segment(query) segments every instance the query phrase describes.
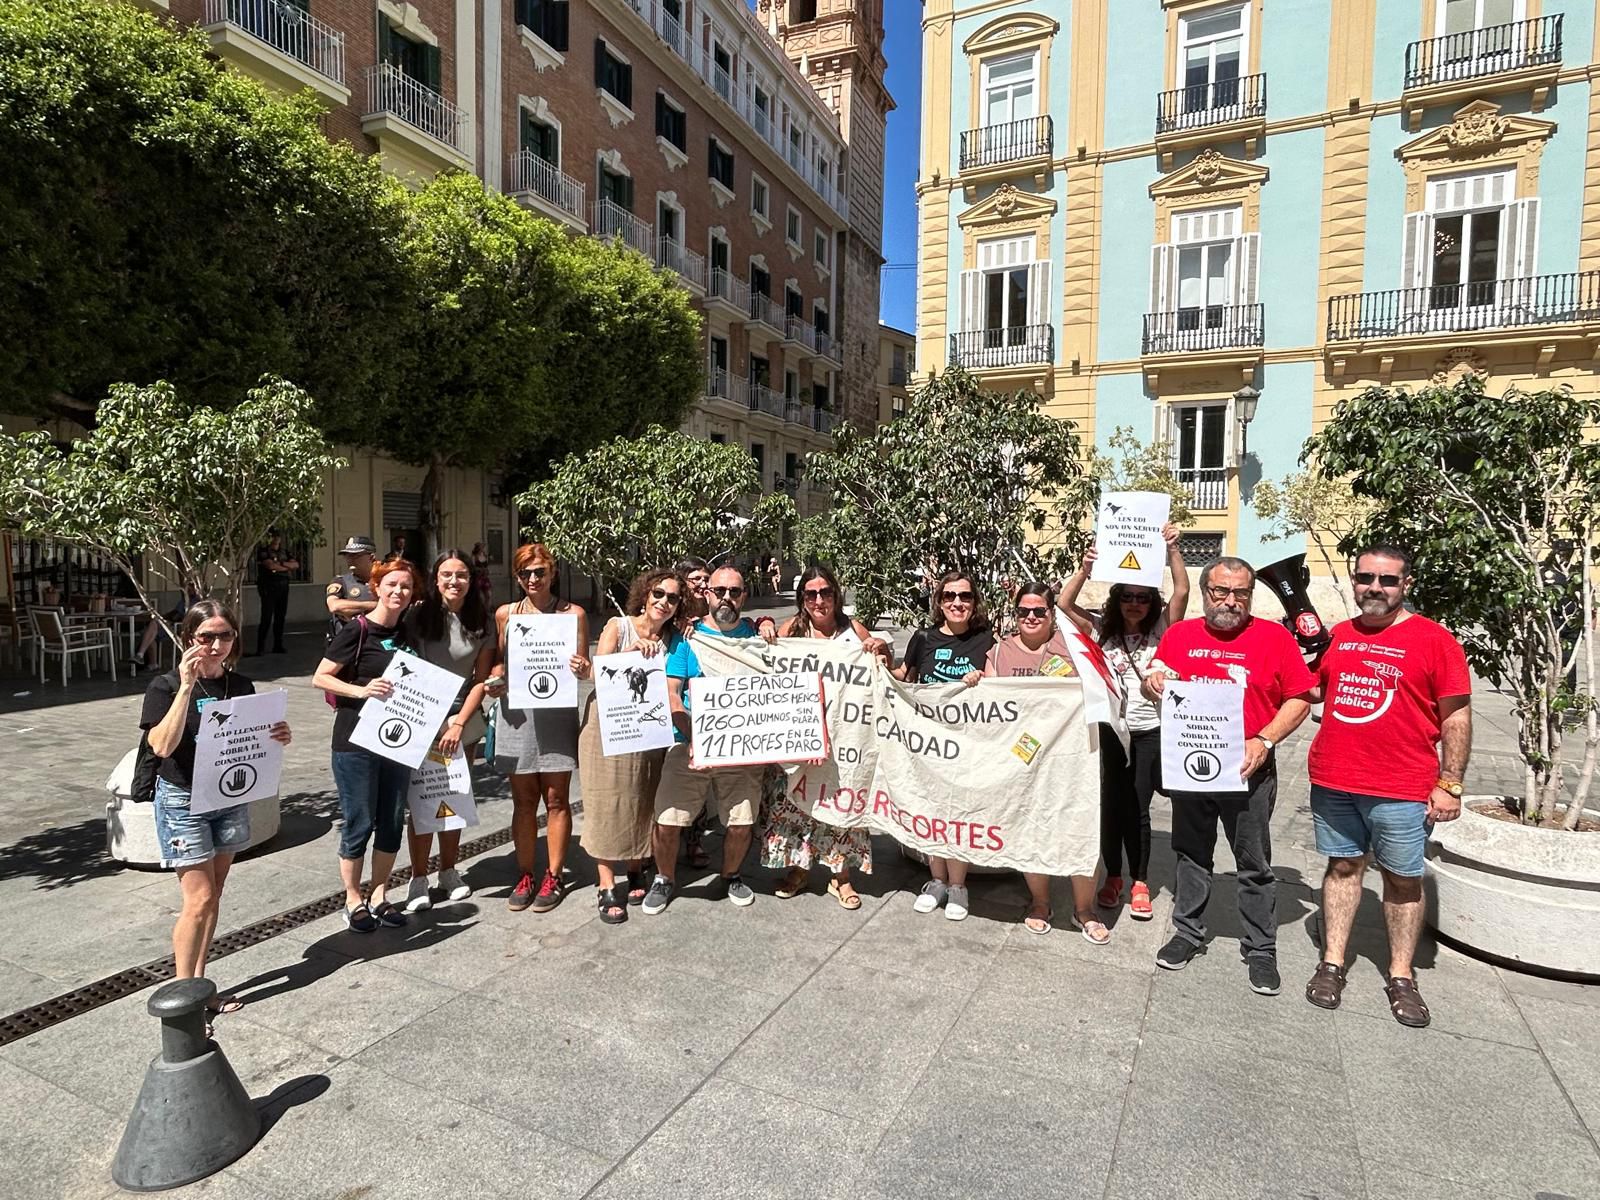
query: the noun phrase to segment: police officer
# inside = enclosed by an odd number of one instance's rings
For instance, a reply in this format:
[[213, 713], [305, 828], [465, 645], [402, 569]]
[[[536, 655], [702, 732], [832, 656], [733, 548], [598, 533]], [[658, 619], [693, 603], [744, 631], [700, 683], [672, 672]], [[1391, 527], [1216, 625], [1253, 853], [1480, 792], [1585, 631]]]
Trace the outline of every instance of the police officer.
[[326, 602], [330, 618], [329, 639], [333, 637], [344, 625], [358, 616], [371, 612], [375, 606], [376, 600], [369, 584], [376, 548], [374, 541], [368, 536], [350, 536], [340, 553], [346, 558], [347, 566], [343, 574], [327, 585]]

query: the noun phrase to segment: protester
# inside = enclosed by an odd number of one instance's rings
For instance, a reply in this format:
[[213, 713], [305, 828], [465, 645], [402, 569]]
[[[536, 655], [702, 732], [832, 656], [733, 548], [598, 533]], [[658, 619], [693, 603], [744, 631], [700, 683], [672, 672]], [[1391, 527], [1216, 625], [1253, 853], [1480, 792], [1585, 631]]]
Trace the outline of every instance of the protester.
[[[563, 871], [573, 824], [569, 800], [572, 773], [577, 767], [578, 719], [577, 708], [514, 709], [502, 701], [495, 706], [495, 766], [510, 773], [513, 798], [513, 843], [519, 880], [507, 900], [512, 911], [548, 912], [559, 904], [568, 890]], [[513, 561], [513, 574], [525, 593], [522, 600], [499, 607], [496, 613], [497, 663], [493, 674], [503, 680], [506, 669], [506, 633], [511, 615], [546, 614], [575, 614], [577, 621], [577, 648], [569, 660], [570, 669], [579, 680], [590, 676], [588, 616], [582, 608], [554, 594], [556, 563], [549, 549], [540, 542], [519, 546]], [[541, 801], [547, 810], [547, 869], [536, 886], [534, 876], [538, 829], [538, 811]]]
[[257, 656], [265, 655], [270, 629], [273, 653], [287, 653], [283, 642], [292, 573], [299, 569], [300, 563], [285, 550], [282, 535], [272, 530], [266, 544], [258, 549], [256, 558], [257, 586], [260, 611], [256, 651]]
[[[680, 829], [693, 826], [714, 792], [718, 815], [725, 827], [722, 871], [718, 878], [718, 890], [738, 907], [754, 903], [754, 894], [739, 872], [750, 843], [761, 800], [765, 768], [760, 766], [722, 767], [709, 770], [691, 769], [688, 681], [703, 674], [692, 643], [684, 639], [667, 656], [666, 666], [676, 740], [665, 756], [655, 798], [653, 840], [656, 874], [641, 907], [646, 916], [660, 914], [673, 899]], [[708, 591], [712, 608], [708, 619], [695, 623], [693, 631], [703, 636], [749, 639], [774, 636], [760, 633], [755, 624], [740, 615], [747, 591], [742, 573], [733, 567], [722, 567], [711, 575]]]
[[[369, 933], [381, 926], [405, 926], [407, 915], [387, 899], [387, 882], [402, 840], [411, 769], [351, 742], [362, 705], [369, 699], [385, 699], [394, 689], [382, 676], [396, 651], [409, 650], [399, 626], [419, 587], [419, 569], [405, 560], [392, 560], [370, 567], [370, 583], [375, 599], [371, 612], [355, 615], [334, 635], [313, 675], [312, 684], [336, 698], [332, 740], [332, 770], [338, 790], [343, 821], [339, 847], [340, 871], [346, 897], [344, 920], [354, 932]], [[369, 840], [372, 845], [372, 879], [369, 900], [362, 900], [362, 869]]]
[[[705, 617], [709, 611], [707, 592], [711, 573], [710, 568], [703, 559], [691, 556], [679, 560], [674, 566], [674, 571], [687, 582], [687, 593], [677, 617], [679, 632], [687, 632], [695, 622]], [[683, 859], [691, 868], [704, 869], [710, 865], [710, 857], [704, 847], [704, 835], [711, 827], [715, 817], [707, 813], [682, 832]]]
[[1173, 802], [1172, 844], [1177, 857], [1173, 936], [1157, 954], [1158, 966], [1172, 970], [1183, 969], [1207, 940], [1203, 915], [1210, 894], [1217, 821], [1221, 820], [1235, 858], [1239, 912], [1244, 930], [1241, 946], [1253, 992], [1275, 996], [1282, 986], [1276, 960], [1276, 882], [1271, 863], [1270, 821], [1277, 793], [1275, 747], [1305, 720], [1315, 679], [1303, 661], [1293, 635], [1278, 623], [1253, 619], [1250, 612], [1256, 573], [1239, 558], [1221, 557], [1208, 562], [1199, 575], [1204, 617], [1177, 622], [1163, 635], [1142, 686], [1145, 698], [1158, 703], [1168, 680], [1227, 679], [1243, 685], [1244, 746], [1241, 776], [1248, 781], [1247, 792], [1169, 791]]
[[1109, 724], [1100, 725], [1101, 771], [1101, 849], [1107, 875], [1097, 899], [1101, 909], [1115, 910], [1121, 903], [1122, 867], [1125, 861], [1131, 881], [1129, 913], [1136, 920], [1151, 920], [1153, 913], [1148, 878], [1151, 838], [1150, 808], [1154, 792], [1160, 789], [1160, 718], [1157, 706], [1142, 694], [1142, 684], [1162, 634], [1186, 614], [1190, 588], [1176, 526], [1168, 522], [1161, 531], [1168, 547], [1168, 564], [1173, 580], [1172, 598], [1163, 604], [1159, 591], [1146, 585], [1112, 584], [1102, 613], [1087, 612], [1076, 602], [1097, 558], [1097, 547], [1090, 546], [1078, 571], [1065, 582], [1060, 601], [1061, 609], [1081, 632], [1099, 643], [1121, 686], [1121, 713], [1130, 738], [1127, 752]]
[[[860, 909], [862, 901], [849, 879], [853, 869], [872, 874], [870, 835], [865, 828], [845, 828], [812, 819], [782, 794], [770, 799], [763, 838], [763, 866], [773, 870], [787, 870], [774, 892], [778, 898], [790, 898], [807, 889], [810, 865], [817, 862], [832, 874], [827, 890], [845, 909]], [[842, 614], [843, 594], [831, 569], [817, 564], [802, 571], [796, 589], [796, 614], [782, 625], [779, 636], [831, 639], [855, 646], [892, 664], [892, 646], [871, 634], [863, 624]]]
[[1383, 880], [1382, 905], [1390, 948], [1385, 987], [1393, 1017], [1404, 1026], [1426, 1027], [1432, 1018], [1414, 979], [1413, 960], [1422, 924], [1424, 846], [1430, 824], [1458, 819], [1471, 741], [1470, 674], [1462, 646], [1445, 628], [1405, 607], [1413, 581], [1409, 553], [1380, 543], [1356, 557], [1351, 590], [1360, 615], [1335, 627], [1319, 669], [1319, 689], [1312, 699], [1325, 702], [1324, 716], [1309, 751], [1310, 800], [1318, 852], [1329, 857], [1322, 892], [1323, 955], [1305, 990], [1309, 1002], [1326, 1009], [1338, 1008], [1346, 981], [1347, 948], [1368, 856], [1376, 862]]
[[[239, 658], [241, 631], [235, 615], [219, 601], [203, 598], [186, 612], [176, 632], [181, 653], [176, 669], [152, 680], [146, 691], [140, 723], [152, 753], [160, 759], [155, 782], [154, 811], [163, 867], [175, 870], [183, 903], [172, 934], [176, 979], [203, 977], [219, 916], [220, 897], [234, 857], [250, 840], [249, 803], [194, 815], [191, 811], [191, 791], [197, 737], [204, 708], [214, 702], [255, 693], [254, 682], [233, 669]], [[214, 996], [207, 1004], [210, 1014], [238, 1011], [241, 1002], [233, 996]], [[291, 742], [288, 723], [278, 722], [269, 735], [284, 746]]]
[[[469, 557], [457, 549], [447, 549], [433, 561], [431, 585], [406, 614], [402, 638], [420, 658], [464, 678], [434, 748], [447, 759], [460, 749], [471, 764], [487, 729], [481, 710], [487, 679], [494, 660], [494, 642], [489, 638], [488, 611], [481, 592], [473, 584]], [[404, 909], [410, 914], [431, 907], [428, 866], [433, 835], [410, 829], [408, 841], [412, 874]], [[461, 830], [440, 832], [438, 885], [450, 901], [466, 900], [473, 892], [457, 870]]]
[[[619, 924], [627, 920], [627, 906], [641, 904], [647, 895], [642, 866], [651, 849], [654, 803], [665, 751], [661, 749], [606, 756], [603, 750], [597, 703], [592, 693], [582, 721], [578, 754], [583, 785], [584, 823], [581, 844], [597, 868], [599, 917], [604, 924]], [[612, 618], [601, 631], [596, 658], [624, 651], [637, 651], [648, 658], [675, 652], [682, 640], [676, 617], [689, 590], [683, 578], [674, 570], [656, 569], [635, 577], [622, 616]], [[616, 883], [620, 868], [629, 884], [619, 896]]]
[[[932, 586], [933, 628], [913, 632], [903, 661], [893, 674], [902, 681], [929, 683], [960, 681], [976, 670], [980, 672], [995, 641], [976, 582], [970, 575], [955, 569], [938, 578]], [[930, 878], [914, 902], [915, 912], [930, 913], [943, 904], [947, 920], [963, 920], [968, 914], [967, 864], [958, 860], [929, 856]]]
[[356, 617], [373, 611], [376, 602], [370, 581], [377, 547], [369, 536], [351, 536], [340, 552], [346, 559], [346, 570], [326, 587], [326, 605], [330, 616], [329, 641]]

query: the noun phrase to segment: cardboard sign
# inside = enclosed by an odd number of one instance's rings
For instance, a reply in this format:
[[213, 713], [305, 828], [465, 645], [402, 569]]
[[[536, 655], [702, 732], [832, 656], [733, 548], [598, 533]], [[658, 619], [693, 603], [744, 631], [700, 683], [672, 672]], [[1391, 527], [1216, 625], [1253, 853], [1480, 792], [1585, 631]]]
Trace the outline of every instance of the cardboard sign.
[[821, 675], [816, 673], [777, 673], [698, 677], [689, 681], [691, 724], [691, 765], [697, 768], [799, 762], [825, 758], [828, 753]]
[[270, 737], [269, 729], [286, 718], [287, 692], [279, 690], [212, 701], [201, 710], [200, 727], [196, 739], [191, 795], [191, 811], [197, 815], [278, 795], [284, 747]]
[[577, 651], [578, 619], [576, 613], [514, 614], [508, 617], [506, 637], [507, 677], [506, 705], [513, 709], [575, 708], [578, 700], [578, 685], [570, 666], [570, 659]]
[[427, 754], [421, 767], [413, 772], [407, 792], [413, 830], [420, 834], [433, 834], [477, 826], [479, 822], [474, 799], [469, 764], [460, 746], [448, 760], [434, 750]]
[[465, 678], [427, 662], [407, 652], [397, 650], [382, 677], [394, 684], [394, 689], [386, 699], [370, 698], [363, 703], [350, 742], [415, 770], [421, 766], [443, 724]]
[[1164, 493], [1134, 492], [1113, 492], [1102, 497], [1098, 518], [1096, 539], [1097, 555], [1091, 573], [1091, 580], [1113, 583], [1135, 584], [1158, 588], [1162, 585], [1168, 550], [1160, 531], [1169, 520], [1171, 497]]
[[603, 755], [610, 756], [670, 747], [674, 739], [664, 655], [647, 658], [635, 650], [596, 657], [594, 661], [594, 680]]
[[1161, 717], [1162, 782], [1165, 790], [1222, 793], [1246, 792], [1249, 783], [1241, 777], [1244, 744], [1243, 687], [1231, 682], [1215, 680], [1185, 681], [1168, 678], [1162, 694]]

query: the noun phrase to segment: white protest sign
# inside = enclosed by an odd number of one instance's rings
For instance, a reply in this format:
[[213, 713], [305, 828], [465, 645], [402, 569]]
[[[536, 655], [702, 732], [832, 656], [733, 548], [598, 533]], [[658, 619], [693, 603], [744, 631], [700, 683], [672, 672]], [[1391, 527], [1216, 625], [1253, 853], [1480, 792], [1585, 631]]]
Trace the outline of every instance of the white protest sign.
[[479, 824], [473, 793], [469, 764], [462, 749], [458, 746], [453, 756], [446, 760], [436, 752], [429, 751], [420, 767], [413, 772], [409, 786], [408, 799], [413, 831], [419, 834], [431, 834], [473, 827]]
[[1244, 742], [1243, 687], [1229, 681], [1212, 680], [1184, 681], [1169, 678], [1165, 683], [1161, 706], [1162, 781], [1164, 790], [1223, 793], [1247, 791], [1248, 784], [1241, 776]]
[[200, 728], [196, 736], [190, 811], [199, 814], [278, 795], [282, 769], [283, 746], [271, 738], [268, 730], [285, 719], [287, 692], [279, 690], [209, 702], [200, 712]]
[[828, 753], [821, 678], [817, 673], [704, 676], [689, 680], [689, 705], [691, 716], [691, 763], [695, 768], [782, 763], [824, 758]]
[[466, 678], [457, 675], [404, 651], [397, 651], [381, 677], [391, 682], [395, 688], [387, 698], [368, 698], [363, 704], [350, 742], [416, 770], [424, 760]]
[[1113, 583], [1134, 584], [1160, 588], [1168, 550], [1160, 531], [1169, 520], [1171, 497], [1164, 493], [1136, 492], [1112, 492], [1102, 498], [1098, 517], [1096, 539], [1097, 555], [1091, 573], [1091, 580]]
[[598, 710], [603, 755], [609, 756], [670, 747], [675, 741], [663, 655], [647, 658], [636, 650], [597, 657], [594, 661], [595, 700]]
[[571, 670], [570, 659], [577, 651], [578, 620], [576, 612], [549, 614], [513, 614], [508, 617], [506, 637], [507, 676], [506, 706], [515, 709], [576, 708], [578, 696], [577, 681]]

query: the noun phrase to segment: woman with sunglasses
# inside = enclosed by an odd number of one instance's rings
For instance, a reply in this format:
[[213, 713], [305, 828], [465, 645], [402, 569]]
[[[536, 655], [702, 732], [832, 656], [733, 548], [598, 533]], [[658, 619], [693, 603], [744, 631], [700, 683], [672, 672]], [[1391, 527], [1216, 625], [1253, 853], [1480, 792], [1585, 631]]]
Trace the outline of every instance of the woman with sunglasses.
[[[559, 905], [567, 891], [562, 872], [573, 826], [569, 798], [572, 772], [577, 768], [578, 714], [575, 708], [508, 709], [503, 702], [496, 706], [495, 766], [510, 773], [513, 798], [513, 844], [519, 880], [507, 900], [510, 910], [547, 912]], [[552, 553], [541, 542], [519, 546], [513, 561], [513, 575], [526, 594], [519, 602], [500, 606], [496, 613], [497, 663], [492, 674], [494, 692], [503, 694], [506, 665], [506, 633], [511, 615], [574, 613], [577, 619], [577, 647], [568, 664], [579, 680], [590, 676], [588, 619], [583, 609], [554, 595], [555, 563]], [[534, 879], [538, 808], [543, 801], [547, 812], [547, 869], [537, 886]]]
[[[251, 839], [248, 803], [194, 815], [191, 811], [192, 773], [202, 712], [212, 702], [255, 693], [254, 681], [233, 670], [242, 652], [239, 623], [233, 613], [218, 601], [203, 598], [190, 607], [176, 630], [180, 656], [176, 669], [152, 680], [145, 695], [140, 724], [152, 753], [160, 760], [155, 781], [154, 813], [161, 849], [161, 866], [175, 870], [183, 903], [173, 931], [175, 977], [181, 979], [203, 977], [219, 914], [220, 896], [235, 854]], [[211, 1014], [237, 1011], [241, 1002], [234, 996], [214, 996], [207, 1006]], [[288, 723], [279, 722], [268, 732], [275, 741], [287, 746], [291, 739]]]
[[[908, 644], [905, 658], [893, 674], [899, 680], [916, 683], [961, 682], [974, 671], [981, 672], [995, 641], [974, 577], [960, 570], [945, 572], [932, 586], [933, 627], [915, 630]], [[964, 920], [968, 915], [967, 864], [958, 860], [929, 856], [930, 878], [914, 902], [915, 912], [929, 913], [944, 904], [947, 920]]]
[[[786, 900], [807, 888], [809, 867], [817, 862], [832, 874], [827, 890], [845, 909], [858, 910], [863, 902], [849, 880], [852, 869], [872, 873], [870, 836], [865, 828], [844, 828], [817, 821], [800, 810], [781, 792], [770, 799], [763, 841], [762, 866], [774, 870], [788, 869], [773, 894]], [[842, 592], [831, 569], [815, 564], [801, 573], [796, 591], [796, 613], [779, 629], [779, 637], [827, 638], [858, 647], [892, 665], [892, 647], [842, 611]]]
[[[597, 706], [591, 694], [583, 719], [578, 751], [583, 783], [584, 824], [581, 845], [597, 866], [599, 917], [606, 925], [626, 922], [628, 907], [641, 904], [648, 890], [643, 861], [650, 855], [655, 795], [666, 750], [660, 749], [609, 756], [604, 755]], [[682, 638], [677, 617], [690, 588], [676, 570], [656, 569], [635, 577], [622, 615], [608, 620], [599, 638], [596, 657], [636, 650], [649, 659], [672, 653]], [[626, 875], [627, 891], [618, 894], [618, 874]]]
[[1163, 527], [1173, 585], [1172, 598], [1163, 604], [1159, 591], [1145, 585], [1112, 584], [1102, 613], [1088, 612], [1077, 603], [1098, 552], [1090, 546], [1078, 571], [1066, 581], [1058, 604], [1079, 631], [1099, 642], [1121, 685], [1123, 717], [1131, 734], [1128, 754], [1108, 725], [1101, 728], [1101, 775], [1102, 853], [1108, 874], [1097, 898], [1100, 908], [1111, 911], [1120, 906], [1124, 858], [1132, 881], [1129, 903], [1130, 916], [1138, 920], [1151, 920], [1153, 912], [1147, 879], [1151, 839], [1150, 806], [1154, 792], [1160, 788], [1160, 720], [1158, 708], [1142, 694], [1141, 687], [1163, 631], [1185, 616], [1190, 588], [1176, 526], [1170, 523]]

